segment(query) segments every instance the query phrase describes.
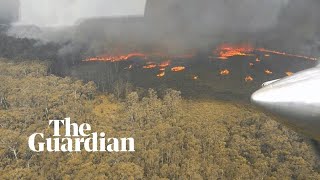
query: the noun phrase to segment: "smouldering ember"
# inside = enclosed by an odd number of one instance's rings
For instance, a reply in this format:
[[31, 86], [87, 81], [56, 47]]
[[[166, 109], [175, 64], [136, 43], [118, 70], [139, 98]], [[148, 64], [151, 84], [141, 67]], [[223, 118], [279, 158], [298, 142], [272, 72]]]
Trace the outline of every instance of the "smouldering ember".
[[152, 69], [157, 67], [157, 65], [155, 64], [151, 64], [143, 66], [144, 69]]
[[250, 82], [253, 81], [253, 77], [249, 76], [246, 76], [245, 79], [246, 82]]
[[161, 77], [165, 76], [165, 72], [162, 72], [158, 74], [157, 77]]
[[172, 70], [170, 71], [175, 72], [184, 71], [186, 68], [183, 66], [177, 66], [170, 69]]
[[252, 67], [255, 65], [253, 63], [249, 63], [249, 66]]
[[294, 57], [306, 59], [311, 60], [317, 60], [317, 58], [305, 56], [303, 55], [299, 55], [293, 54], [282, 52], [271, 50], [266, 49], [262, 48], [255, 49], [257, 50], [257, 51], [269, 53], [280, 55]]
[[129, 53], [131, 54], [121, 55], [116, 55], [114, 56], [108, 55], [93, 57], [88, 58], [84, 60], [85, 62], [96, 61], [103, 61], [112, 62], [125, 61], [135, 57], [146, 58], [146, 55], [141, 53]]
[[256, 62], [260, 62], [262, 61], [258, 58], [256, 58]]
[[295, 73], [291, 72], [286, 72], [287, 77], [288, 76], [291, 76]]
[[266, 57], [270, 57], [270, 55], [268, 54], [263, 55]]
[[263, 72], [265, 72], [265, 74], [269, 75], [273, 74], [273, 72], [267, 69]]
[[221, 75], [225, 76], [230, 74], [230, 71], [227, 69], [222, 70], [220, 71], [220, 75]]
[[159, 70], [161, 71], [165, 71], [167, 69], [165, 68], [160, 68]]
[[199, 78], [199, 76], [193, 75], [192, 79], [194, 80], [198, 80]]

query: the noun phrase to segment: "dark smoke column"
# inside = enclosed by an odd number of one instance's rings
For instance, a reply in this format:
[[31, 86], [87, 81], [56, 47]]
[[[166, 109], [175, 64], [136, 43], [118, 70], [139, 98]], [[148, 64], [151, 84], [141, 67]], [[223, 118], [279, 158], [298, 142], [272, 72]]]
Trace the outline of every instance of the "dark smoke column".
[[0, 0], [0, 24], [9, 24], [13, 22], [18, 21], [20, 13], [20, 1], [18, 0]]

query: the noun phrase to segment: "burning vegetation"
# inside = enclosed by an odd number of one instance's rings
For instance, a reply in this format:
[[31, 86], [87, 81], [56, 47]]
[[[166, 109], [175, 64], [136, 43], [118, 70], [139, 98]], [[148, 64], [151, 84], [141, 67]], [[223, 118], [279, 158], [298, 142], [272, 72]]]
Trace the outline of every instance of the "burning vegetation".
[[[83, 62], [94, 62], [98, 61], [115, 63], [117, 62], [134, 60], [134, 63], [123, 69], [141, 68], [146, 69], [154, 69], [159, 68], [160, 73], [155, 76], [160, 77], [165, 76], [165, 72], [168, 67], [173, 72], [180, 72], [185, 71], [186, 67], [182, 65], [181, 61], [179, 64], [176, 63], [178, 59], [183, 60], [184, 62], [195, 59], [195, 55], [196, 53], [192, 51], [185, 54], [179, 55], [170, 55], [166, 53], [155, 53], [135, 52], [119, 55], [105, 55], [93, 57], [86, 58]], [[214, 53], [208, 55], [208, 59], [215, 61], [224, 60], [222, 61], [233, 60], [230, 58], [239, 57], [248, 57], [248, 65], [251, 70], [255, 69], [266, 65], [259, 62], [266, 60], [270, 60], [271, 54], [308, 60], [314, 61], [316, 58], [306, 56], [302, 55], [297, 55], [278, 51], [270, 50], [263, 48], [255, 48], [248, 44], [237, 45], [227, 44], [222, 44], [212, 51]], [[217, 73], [222, 76], [227, 76], [231, 74], [229, 68], [223, 67], [224, 68]], [[273, 74], [269, 67], [262, 67], [266, 70], [261, 70], [259, 71], [265, 74], [265, 75], [269, 75]], [[250, 75], [242, 78], [244, 78], [246, 82], [254, 81]], [[293, 72], [289, 71], [287, 72], [281, 72], [281, 74], [285, 74], [289, 76], [293, 74]], [[194, 80], [198, 80], [198, 76], [193, 75], [192, 78]], [[135, 62], [139, 61], [139, 63]]]
[[[292, 54], [278, 51], [270, 50], [262, 48], [259, 48], [255, 50], [266, 53], [270, 53], [280, 55], [299, 58], [310, 60], [317, 60], [317, 58], [305, 56], [303, 55]], [[264, 56], [268, 57], [271, 55], [267, 54]]]
[[268, 69], [267, 69], [263, 72], [265, 72], [265, 74], [270, 75], [274, 73]]
[[160, 63], [159, 67], [161, 68], [165, 68], [169, 66], [170, 66], [171, 61], [170, 60], [166, 60], [168, 61], [165, 61], [161, 63]]
[[152, 69], [157, 67], [157, 65], [155, 64], [151, 64], [143, 66], [144, 69]]
[[236, 56], [250, 56], [252, 55], [248, 53], [250, 53], [254, 50], [253, 49], [252, 47], [248, 45], [244, 45], [236, 46], [228, 44], [223, 44], [214, 51], [215, 52], [213, 53], [218, 55], [218, 59], [221, 59], [225, 60], [231, 57]]
[[252, 76], [246, 76], [245, 79], [246, 82], [250, 82], [254, 80]]
[[164, 71], [160, 73], [156, 76], [159, 77], [164, 77], [165, 76], [165, 72]]
[[106, 55], [94, 57], [91, 57], [84, 60], [85, 61], [101, 61], [112, 62], [125, 61], [135, 57], [144, 58], [146, 58], [146, 55], [141, 53], [129, 53], [131, 54], [121, 55]]
[[173, 72], [177, 72], [184, 71], [186, 68], [183, 66], [175, 66], [177, 67], [172, 67], [171, 70]]

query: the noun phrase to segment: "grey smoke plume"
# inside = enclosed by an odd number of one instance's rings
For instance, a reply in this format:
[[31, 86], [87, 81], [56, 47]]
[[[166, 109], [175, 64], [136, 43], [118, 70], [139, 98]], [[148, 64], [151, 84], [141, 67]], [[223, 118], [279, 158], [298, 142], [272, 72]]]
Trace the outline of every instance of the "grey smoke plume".
[[[317, 49], [319, 27], [319, 0], [313, 0], [187, 0], [146, 0], [110, 0], [106, 1], [100, 0], [22, 0], [21, 23], [41, 26], [56, 25], [63, 26], [77, 22], [78, 18], [106, 16], [110, 17], [83, 21], [75, 26], [67, 28], [41, 29], [42, 34], [34, 27], [30, 33], [22, 33], [24, 28], [12, 28], [9, 32], [14, 35], [38, 38], [33, 34], [41, 34], [40, 39], [60, 41], [60, 39], [72, 42], [66, 46], [68, 50], [60, 50], [63, 53], [72, 51], [72, 48], [85, 47], [89, 50], [84, 55], [96, 54], [115, 51], [119, 48], [133, 50], [155, 46], [162, 48], [170, 52], [181, 51], [188, 49], [204, 49], [210, 45], [225, 42], [235, 42], [248, 41], [266, 46], [270, 45], [280, 49], [293, 49], [297, 47], [311, 54]], [[125, 15], [141, 15], [145, 13], [144, 17], [118, 17]], [[107, 5], [101, 5], [107, 1]], [[115, 16], [119, 18], [110, 18]]]
[[24, 24], [42, 26], [63, 26], [74, 25], [78, 21], [82, 19], [101, 17], [123, 16], [130, 15], [143, 15], [144, 9], [145, 0], [20, 0], [21, 6], [20, 20], [19, 23]]

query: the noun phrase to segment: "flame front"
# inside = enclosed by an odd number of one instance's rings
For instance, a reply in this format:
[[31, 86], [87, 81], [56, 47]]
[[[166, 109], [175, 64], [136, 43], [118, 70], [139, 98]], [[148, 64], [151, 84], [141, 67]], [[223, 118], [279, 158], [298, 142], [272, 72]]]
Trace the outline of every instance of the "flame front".
[[[262, 48], [259, 48], [255, 50], [262, 52], [275, 54], [280, 55], [292, 57], [294, 57], [310, 60], [317, 60], [317, 58], [305, 56], [303, 55], [299, 55], [287, 53], [278, 51], [270, 50]], [[265, 56], [271, 56], [267, 54], [266, 54]]]
[[236, 46], [228, 44], [224, 44], [217, 48], [217, 49], [214, 53], [218, 54], [218, 59], [226, 60], [227, 59], [234, 56], [249, 56], [252, 55], [248, 53], [254, 52], [252, 51], [254, 50], [251, 46], [247, 45]]
[[[97, 61], [114, 62], [131, 60], [133, 58], [139, 58], [140, 62], [129, 62], [132, 64], [125, 67], [124, 69], [130, 69], [138, 67], [146, 69], [153, 69], [158, 68], [160, 73], [156, 76], [160, 78], [166, 75], [166, 70], [174, 72], [182, 72], [187, 68], [184, 66], [174, 66], [176, 60], [181, 59], [185, 60], [193, 58], [198, 53], [192, 52], [187, 53], [189, 54], [175, 55], [170, 55], [165, 53], [153, 52], [154, 51], [147, 53], [135, 52], [119, 55], [119, 53], [115, 53], [115, 55], [104, 55], [88, 58], [82, 61], [86, 62]], [[231, 57], [238, 56], [251, 56], [250, 58], [248, 57], [247, 62], [252, 71], [255, 67], [260, 62], [266, 59], [271, 55], [275, 54], [276, 55], [286, 56], [309, 60], [318, 60], [315, 58], [306, 56], [287, 53], [273, 50], [269, 50], [264, 48], [252, 48], [254, 47], [246, 44], [242, 45], [223, 44], [218, 47], [208, 55], [208, 59], [216, 59], [227, 60]], [[226, 76], [231, 74], [230, 70], [226, 69], [223, 69], [218, 72], [220, 76]], [[266, 69], [260, 73], [268, 75], [274, 74], [270, 69]], [[252, 76], [241, 77], [247, 82], [250, 82], [254, 80]], [[197, 80], [200, 78], [196, 75], [191, 75], [191, 80]], [[288, 76], [290, 76], [294, 74], [291, 72], [282, 72]], [[265, 63], [260, 65], [266, 65]]]
[[116, 55], [114, 56], [108, 55], [93, 57], [88, 58], [83, 61], [89, 62], [92, 61], [101, 61], [112, 62], [125, 61], [130, 59], [131, 58], [135, 57], [146, 58], [146, 55], [142, 53], [129, 53], [131, 54], [121, 55]]

